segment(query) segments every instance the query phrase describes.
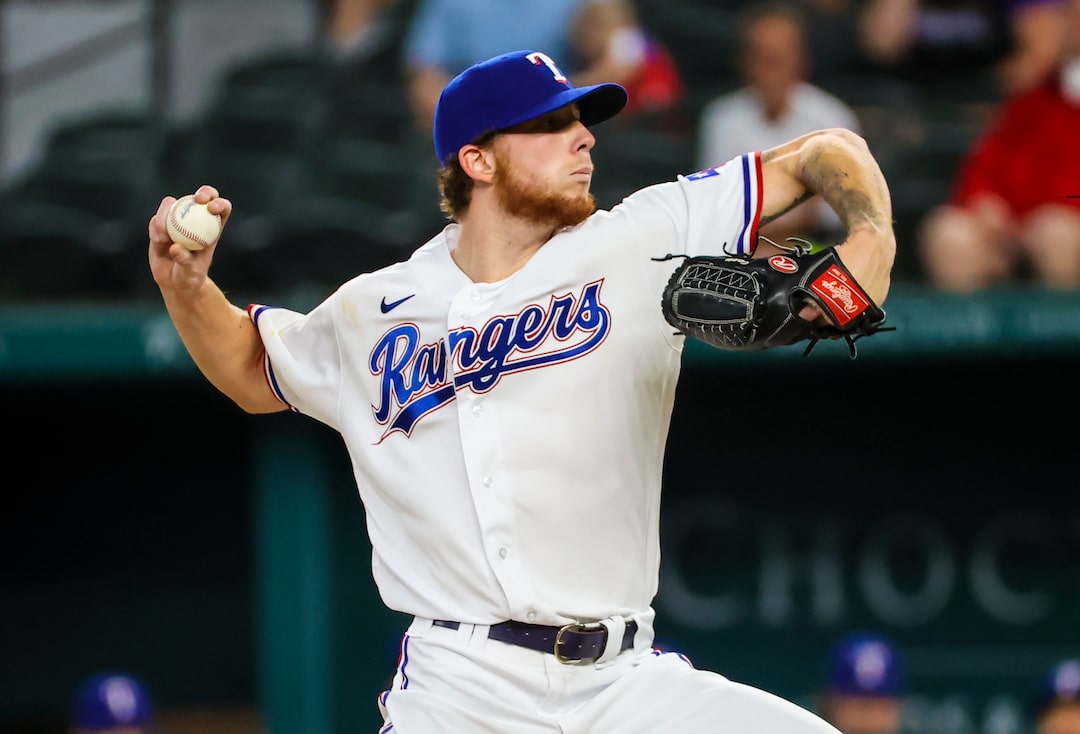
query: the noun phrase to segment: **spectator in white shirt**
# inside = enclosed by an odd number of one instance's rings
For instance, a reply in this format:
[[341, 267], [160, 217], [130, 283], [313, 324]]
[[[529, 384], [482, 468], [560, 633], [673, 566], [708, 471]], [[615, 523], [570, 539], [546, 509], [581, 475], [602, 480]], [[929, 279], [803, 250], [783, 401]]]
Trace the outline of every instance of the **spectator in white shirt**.
[[[797, 7], [786, 5], [755, 5], [742, 18], [738, 64], [745, 86], [710, 101], [703, 109], [698, 128], [698, 165], [702, 169], [719, 165], [744, 151], [768, 149], [784, 141], [818, 129], [840, 127], [860, 132], [858, 119], [853, 109], [837, 97], [809, 82], [811, 63], [803, 17]], [[835, 213], [820, 197], [815, 197], [761, 228], [760, 234], [777, 241], [792, 236], [811, 240], [828, 239], [843, 230]]]

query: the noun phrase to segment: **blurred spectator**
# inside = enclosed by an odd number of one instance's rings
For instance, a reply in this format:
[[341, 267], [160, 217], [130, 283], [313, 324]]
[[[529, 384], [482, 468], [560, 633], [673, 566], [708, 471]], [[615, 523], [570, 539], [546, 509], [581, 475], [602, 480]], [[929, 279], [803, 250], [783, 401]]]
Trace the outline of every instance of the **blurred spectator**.
[[792, 4], [802, 12], [804, 17], [809, 48], [813, 48], [814, 64], [808, 71], [810, 80], [821, 83], [833, 76], [857, 70], [864, 62], [862, 51], [857, 41], [858, 27], [858, 17], [855, 0], [791, 0]]
[[575, 63], [580, 70], [572, 75], [577, 86], [613, 79], [627, 88], [629, 96], [627, 104], [620, 116], [630, 119], [640, 114], [661, 114], [672, 110], [683, 100], [685, 93], [684, 84], [673, 57], [663, 43], [643, 25], [631, 0], [592, 0], [585, 7], [583, 14], [573, 28], [572, 43]]
[[1027, 90], [1039, 83], [1056, 61], [1061, 41], [1059, 0], [868, 0], [860, 12], [858, 36], [862, 50], [868, 61], [921, 83], [949, 81], [970, 85], [973, 72], [988, 71], [995, 77], [999, 96]]
[[435, 107], [442, 89], [456, 74], [486, 58], [522, 49], [532, 49], [561, 60], [575, 87], [602, 82], [620, 82], [630, 92], [629, 112], [661, 111], [679, 104], [684, 93], [679, 73], [670, 54], [654, 36], [641, 26], [631, 0], [547, 0], [530, 3], [493, 3], [488, 0], [420, 0], [405, 40], [405, 61], [410, 87], [410, 96], [417, 129], [430, 134]]
[[1059, 662], [1047, 674], [1035, 702], [1033, 714], [1034, 734], [1080, 734], [1080, 659], [1070, 659]]
[[883, 637], [867, 633], [855, 633], [842, 638], [830, 652], [825, 684], [820, 694], [818, 713], [845, 734], [897, 734], [901, 727], [903, 702], [902, 661], [895, 647]]
[[79, 688], [76, 695], [68, 734], [156, 734], [155, 716], [150, 696], [144, 685], [133, 676], [119, 672], [109, 672], [95, 675], [86, 680]]
[[320, 4], [322, 30], [327, 46], [334, 56], [343, 59], [365, 58], [380, 52], [388, 43], [387, 37], [391, 31], [387, 19], [388, 10], [404, 0], [318, 0]]
[[961, 165], [948, 201], [928, 214], [920, 230], [918, 246], [925, 272], [932, 285], [949, 291], [972, 292], [997, 285], [1030, 281], [1056, 289], [1080, 288], [1080, 153], [1080, 7], [1080, 0], [1069, 0], [1067, 7], [1066, 40], [1061, 64], [1036, 89], [1003, 101], [987, 131], [975, 141]]
[[[837, 97], [807, 81], [812, 65], [802, 13], [796, 7], [786, 4], [752, 4], [741, 19], [738, 65], [745, 86], [710, 101], [701, 114], [698, 131], [698, 168], [702, 169], [718, 165], [746, 151], [767, 149], [817, 129], [840, 126], [860, 133], [858, 120], [853, 109]], [[841, 226], [837, 214], [821, 199], [815, 197], [761, 228], [761, 234], [775, 240], [796, 236], [809, 239], [828, 238], [840, 232]]]

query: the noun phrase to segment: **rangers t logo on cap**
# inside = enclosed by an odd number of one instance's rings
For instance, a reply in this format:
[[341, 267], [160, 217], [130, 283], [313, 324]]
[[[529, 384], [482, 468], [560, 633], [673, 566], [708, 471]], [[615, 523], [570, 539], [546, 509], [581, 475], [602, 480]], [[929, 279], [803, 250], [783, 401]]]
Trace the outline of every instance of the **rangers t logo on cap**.
[[629, 98], [625, 88], [616, 83], [606, 83], [576, 88], [548, 55], [537, 51], [523, 50], [501, 55], [472, 66], [453, 79], [442, 92], [435, 111], [433, 133], [435, 151], [441, 165], [445, 165], [464, 146], [478, 139], [486, 133], [506, 129], [539, 117], [571, 103], [578, 103], [582, 124], [590, 126], [611, 118], [624, 108]]

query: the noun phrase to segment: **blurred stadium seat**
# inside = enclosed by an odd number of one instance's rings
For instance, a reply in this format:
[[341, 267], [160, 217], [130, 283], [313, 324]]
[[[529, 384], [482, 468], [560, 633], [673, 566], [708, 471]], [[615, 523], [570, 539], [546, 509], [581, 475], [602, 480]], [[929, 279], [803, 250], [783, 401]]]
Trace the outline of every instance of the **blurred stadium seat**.
[[372, 203], [338, 196], [310, 194], [293, 198], [274, 214], [268, 239], [257, 255], [269, 264], [271, 284], [277, 292], [291, 298], [324, 297], [341, 284], [355, 276], [391, 264], [408, 256], [414, 246], [407, 234], [395, 228], [402, 222], [383, 208]]
[[270, 151], [218, 148], [213, 144], [205, 145], [196, 141], [184, 164], [170, 178], [167, 190], [176, 194], [193, 192], [202, 184], [210, 184], [233, 203], [233, 213], [229, 221], [227, 230], [230, 241], [244, 243], [240, 246], [258, 249], [268, 236], [268, 218], [307, 185], [307, 156], [284, 151]]
[[297, 89], [286, 87], [241, 86], [222, 89], [200, 120], [198, 130], [199, 144], [224, 151], [285, 152], [304, 155], [309, 152], [316, 141], [323, 124], [326, 105], [325, 97], [315, 89]]
[[327, 140], [311, 158], [311, 182], [314, 190], [324, 194], [356, 199], [378, 205], [388, 211], [408, 208], [417, 179], [410, 163], [408, 150], [404, 146], [372, 139], [344, 138]]
[[595, 166], [593, 190], [600, 208], [609, 208], [620, 202], [625, 196], [638, 188], [660, 182], [674, 180], [678, 174], [686, 174], [695, 171], [695, 139], [691, 136], [633, 130], [616, 132], [611, 130], [602, 135], [592, 153]]
[[[40, 201], [23, 201], [15, 197], [0, 201], [0, 257], [6, 265], [0, 269], [0, 300], [34, 302], [125, 299], [132, 296], [134, 290], [125, 261], [132, 251], [112, 248], [103, 248], [103, 244], [120, 237], [114, 223], [107, 222], [89, 212], [60, 204]], [[146, 257], [143, 249], [141, 261], [146, 272]]]
[[234, 63], [218, 80], [219, 93], [227, 93], [231, 90], [258, 88], [297, 90], [321, 93], [330, 85], [333, 59], [316, 47], [291, 47], [268, 50]]
[[896, 234], [898, 242], [897, 257], [894, 273], [897, 279], [916, 281], [924, 277], [915, 255], [915, 245], [921, 223], [930, 210], [946, 201], [954, 178], [971, 144], [968, 128], [963, 124], [938, 123], [928, 125], [926, 138], [919, 144], [907, 149], [893, 167], [890, 178]]
[[4, 197], [17, 197], [21, 202], [58, 204], [86, 212], [106, 221], [128, 220], [136, 209], [143, 213], [147, 191], [155, 182], [152, 171], [125, 163], [72, 157], [47, 156], [15, 181], [7, 191]]
[[167, 128], [158, 116], [148, 111], [124, 109], [103, 109], [61, 120], [47, 132], [43, 148], [50, 157], [74, 157], [114, 162], [123, 161], [155, 169], [167, 137]]
[[413, 124], [405, 85], [396, 79], [377, 76], [371, 77], [364, 73], [347, 73], [343, 71], [336, 76], [329, 95], [329, 108], [326, 120], [326, 133], [333, 137], [356, 137], [387, 141], [402, 141], [411, 134]]
[[6, 186], [6, 193], [19, 195], [25, 200], [59, 203], [90, 211], [102, 218], [112, 220], [129, 217], [136, 210], [141, 216], [159, 181], [162, 157], [167, 141], [167, 128], [157, 117], [148, 112], [100, 110], [83, 116], [65, 119], [49, 130], [39, 159]]
[[157, 117], [137, 111], [97, 110], [84, 116], [62, 120], [46, 133], [42, 154], [31, 166], [7, 183], [0, 195], [4, 247], [13, 255], [11, 271], [5, 279], [4, 292], [26, 298], [130, 298], [139, 289], [127, 274], [125, 263], [139, 263], [145, 276], [146, 222], [156, 206], [160, 182], [160, 161], [167, 134]]
[[881, 166], [887, 172], [911, 148], [920, 143], [926, 134], [923, 118], [924, 99], [918, 87], [900, 78], [877, 73], [854, 71], [830, 75], [822, 80], [821, 86], [849, 105], [858, 117], [861, 133]]

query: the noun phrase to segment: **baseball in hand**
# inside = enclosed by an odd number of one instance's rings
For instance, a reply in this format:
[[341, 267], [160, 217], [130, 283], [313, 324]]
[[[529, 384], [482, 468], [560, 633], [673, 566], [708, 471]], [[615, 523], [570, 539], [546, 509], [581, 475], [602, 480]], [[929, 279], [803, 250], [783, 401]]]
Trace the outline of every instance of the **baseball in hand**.
[[166, 221], [166, 230], [173, 241], [192, 251], [202, 250], [215, 242], [222, 230], [222, 223], [220, 215], [211, 213], [206, 204], [197, 203], [191, 194], [178, 199], [169, 210]]

